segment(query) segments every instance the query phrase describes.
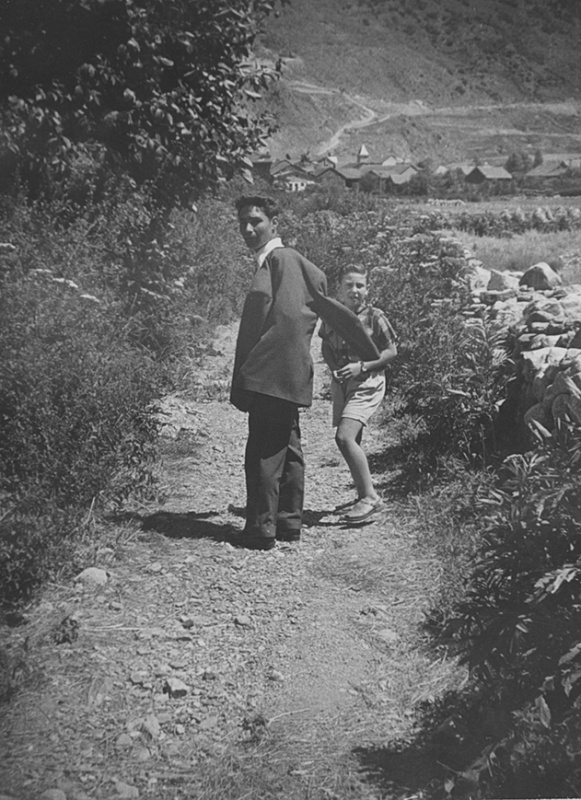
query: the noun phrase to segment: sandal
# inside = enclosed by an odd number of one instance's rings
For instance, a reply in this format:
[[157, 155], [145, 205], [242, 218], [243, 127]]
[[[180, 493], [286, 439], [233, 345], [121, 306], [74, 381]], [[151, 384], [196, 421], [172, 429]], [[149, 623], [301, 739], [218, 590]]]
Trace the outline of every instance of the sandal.
[[342, 521], [349, 523], [358, 523], [364, 521], [369, 518], [384, 506], [381, 498], [377, 498], [377, 500], [372, 500], [367, 498], [363, 498], [357, 502], [353, 509], [342, 517]]
[[351, 500], [338, 505], [334, 509], [334, 513], [344, 512], [346, 509], [350, 508], [359, 502], [360, 498], [354, 498]]

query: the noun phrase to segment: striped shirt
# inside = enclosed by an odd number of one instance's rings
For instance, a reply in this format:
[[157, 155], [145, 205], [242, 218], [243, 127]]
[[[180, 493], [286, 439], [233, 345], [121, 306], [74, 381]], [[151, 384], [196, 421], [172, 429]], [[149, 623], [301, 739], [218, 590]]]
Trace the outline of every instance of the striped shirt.
[[[386, 349], [396, 342], [396, 335], [384, 312], [380, 309], [369, 305], [360, 310], [357, 315], [380, 352]], [[334, 330], [323, 320], [318, 334], [331, 348], [335, 362], [339, 368], [351, 362], [357, 362], [361, 359]]]

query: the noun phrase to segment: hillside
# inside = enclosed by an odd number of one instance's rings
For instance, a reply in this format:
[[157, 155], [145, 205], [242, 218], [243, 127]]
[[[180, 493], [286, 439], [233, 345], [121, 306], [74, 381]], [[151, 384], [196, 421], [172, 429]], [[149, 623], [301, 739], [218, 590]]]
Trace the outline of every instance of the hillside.
[[[452, 160], [478, 155], [494, 156], [525, 147], [550, 151], [581, 151], [581, 54], [578, 47], [581, 30], [581, 6], [571, 0], [491, 0], [485, 4], [469, 0], [314, 0], [291, 0], [278, 17], [270, 20], [263, 41], [262, 57], [283, 59], [285, 76], [268, 101], [281, 127], [271, 144], [273, 154], [326, 151], [330, 142], [338, 155], [350, 155], [363, 140], [371, 149], [417, 159], [428, 157]], [[333, 133], [346, 126], [338, 142], [332, 141]]]

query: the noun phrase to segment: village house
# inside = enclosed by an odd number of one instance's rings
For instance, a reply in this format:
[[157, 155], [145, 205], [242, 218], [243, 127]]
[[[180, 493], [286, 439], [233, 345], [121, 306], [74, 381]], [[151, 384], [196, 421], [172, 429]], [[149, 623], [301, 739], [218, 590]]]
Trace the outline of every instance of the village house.
[[451, 164], [439, 166], [434, 172], [435, 175], [441, 176], [452, 173], [460, 173], [464, 179], [475, 167], [475, 162], [456, 162]]
[[271, 178], [274, 187], [284, 189], [288, 191], [297, 192], [303, 191], [309, 186], [314, 184], [314, 176], [298, 165], [285, 160], [275, 164], [271, 170]]
[[399, 163], [392, 166], [385, 166], [373, 167], [368, 171], [364, 177], [365, 186], [366, 190], [380, 195], [391, 194], [397, 189], [408, 184], [420, 172], [411, 163]]
[[266, 181], [271, 181], [271, 171], [273, 164], [273, 160], [269, 153], [262, 153], [252, 158], [253, 167], [253, 171], [256, 176], [261, 178]]
[[508, 185], [513, 178], [511, 174], [502, 166], [493, 166], [486, 164], [482, 164], [473, 167], [471, 171], [465, 176], [466, 183], [476, 185], [488, 184], [491, 185], [495, 184], [500, 185], [504, 184]]
[[577, 158], [568, 158], [548, 159], [527, 172], [523, 179], [522, 185], [526, 189], [538, 191], [547, 191], [551, 192], [558, 191], [564, 179], [570, 176], [572, 171], [581, 169], [581, 156]]

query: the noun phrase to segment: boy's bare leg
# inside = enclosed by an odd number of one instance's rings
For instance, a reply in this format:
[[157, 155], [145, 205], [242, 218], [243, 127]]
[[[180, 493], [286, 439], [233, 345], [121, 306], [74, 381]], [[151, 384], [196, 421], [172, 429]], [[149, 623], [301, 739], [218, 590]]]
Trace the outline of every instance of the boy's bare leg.
[[363, 424], [357, 420], [346, 418], [342, 418], [338, 427], [335, 438], [339, 449], [349, 467], [359, 499], [370, 499], [374, 501], [378, 500], [378, 495], [374, 488], [366, 455], [361, 446]]

